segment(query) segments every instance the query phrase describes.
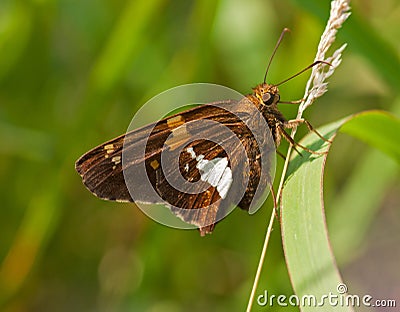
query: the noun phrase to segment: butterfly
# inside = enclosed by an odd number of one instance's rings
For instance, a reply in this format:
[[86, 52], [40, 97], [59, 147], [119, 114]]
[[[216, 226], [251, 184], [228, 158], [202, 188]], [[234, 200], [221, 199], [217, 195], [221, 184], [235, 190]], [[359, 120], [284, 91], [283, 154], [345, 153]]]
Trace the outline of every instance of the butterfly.
[[[134, 130], [102, 144], [86, 153], [76, 161], [75, 167], [88, 190], [98, 197], [105, 200], [151, 204], [164, 204], [178, 217], [185, 222], [196, 226], [202, 236], [212, 232], [216, 224], [235, 206], [247, 211], [262, 198], [267, 188], [272, 186], [274, 155], [283, 137], [294, 147], [300, 147], [308, 151], [314, 152], [295, 142], [285, 130], [305, 122], [311, 131], [315, 131], [305, 119], [286, 120], [276, 105], [281, 102], [278, 86], [308, 69], [325, 61], [317, 61], [295, 75], [277, 84], [269, 84], [265, 81], [254, 88], [251, 93], [238, 100], [225, 100], [198, 106], [162, 119], [158, 121]], [[282, 37], [281, 35], [274, 53]]]

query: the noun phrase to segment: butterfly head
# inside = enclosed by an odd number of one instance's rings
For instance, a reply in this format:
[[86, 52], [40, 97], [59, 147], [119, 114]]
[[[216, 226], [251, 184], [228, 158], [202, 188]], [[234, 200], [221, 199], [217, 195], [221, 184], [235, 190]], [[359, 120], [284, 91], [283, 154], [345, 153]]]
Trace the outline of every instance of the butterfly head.
[[278, 87], [275, 85], [271, 85], [266, 83], [262, 83], [253, 89], [254, 94], [257, 99], [262, 105], [267, 106], [275, 105], [279, 102], [280, 98], [279, 91]]

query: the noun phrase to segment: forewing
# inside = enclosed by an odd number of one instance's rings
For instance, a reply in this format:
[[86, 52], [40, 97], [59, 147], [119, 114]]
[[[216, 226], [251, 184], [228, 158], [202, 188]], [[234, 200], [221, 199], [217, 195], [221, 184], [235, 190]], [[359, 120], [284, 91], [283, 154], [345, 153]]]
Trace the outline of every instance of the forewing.
[[[125, 148], [130, 157], [128, 166], [132, 167], [140, 165], [144, 163], [147, 168], [152, 168], [161, 153], [166, 147], [164, 143], [174, 130], [182, 126], [181, 120], [186, 122], [199, 119], [213, 118], [217, 121], [222, 121], [226, 112], [217, 107], [210, 105], [202, 105], [194, 108], [185, 112], [168, 117], [156, 122], [135, 130], [104, 143], [94, 148], [82, 156], [76, 161], [75, 168], [82, 178], [84, 184], [93, 194], [102, 199], [116, 201], [129, 202], [133, 201], [125, 182], [122, 165], [122, 150]], [[146, 154], [142, 155], [139, 151], [138, 147], [143, 144], [146, 144]], [[236, 102], [231, 101], [218, 102], [224, 105], [231, 105]], [[148, 198], [143, 198], [143, 202], [158, 202]]]

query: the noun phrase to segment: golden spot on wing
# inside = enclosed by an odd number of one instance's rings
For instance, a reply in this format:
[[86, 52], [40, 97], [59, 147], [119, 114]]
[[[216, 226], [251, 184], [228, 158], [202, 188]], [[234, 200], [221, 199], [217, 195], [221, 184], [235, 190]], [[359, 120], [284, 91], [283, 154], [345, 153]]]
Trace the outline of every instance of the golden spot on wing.
[[159, 168], [160, 165], [158, 161], [156, 160], [154, 160], [150, 162], [150, 166], [155, 170]]
[[108, 144], [104, 146], [104, 150], [106, 150], [106, 153], [109, 154], [113, 153], [114, 151], [114, 145], [112, 144]]
[[180, 115], [167, 119], [167, 124], [170, 129], [176, 128], [184, 124], [185, 122], [184, 117]]
[[121, 156], [116, 156], [112, 158], [111, 161], [115, 163], [115, 165], [119, 164], [121, 161]]
[[184, 144], [184, 143], [190, 139], [190, 135], [187, 130], [186, 124], [182, 124], [182, 125], [172, 131], [172, 133], [165, 142], [166, 145], [172, 150], [173, 150]]

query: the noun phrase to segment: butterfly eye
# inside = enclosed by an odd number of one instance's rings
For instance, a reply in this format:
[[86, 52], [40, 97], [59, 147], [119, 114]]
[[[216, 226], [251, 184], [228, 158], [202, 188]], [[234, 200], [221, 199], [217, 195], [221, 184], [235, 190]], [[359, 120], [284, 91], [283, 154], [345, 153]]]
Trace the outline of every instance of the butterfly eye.
[[274, 96], [270, 93], [266, 92], [268, 93], [264, 93], [262, 96], [263, 103], [266, 105], [270, 105], [272, 104], [274, 100]]

